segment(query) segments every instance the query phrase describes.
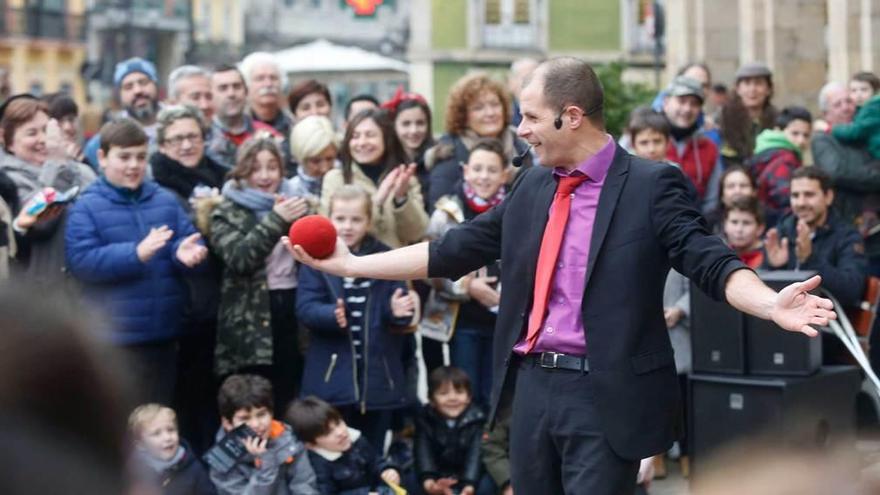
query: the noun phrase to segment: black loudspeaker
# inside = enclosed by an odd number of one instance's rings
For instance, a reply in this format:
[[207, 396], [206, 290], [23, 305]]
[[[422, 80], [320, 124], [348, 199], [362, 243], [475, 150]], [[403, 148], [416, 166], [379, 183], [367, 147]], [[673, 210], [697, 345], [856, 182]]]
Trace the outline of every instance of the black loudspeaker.
[[692, 282], [690, 292], [691, 301], [690, 314], [690, 326], [692, 354], [692, 372], [743, 374], [747, 372], [745, 353], [745, 343], [743, 325], [743, 314], [726, 303], [716, 301], [705, 294]]
[[[750, 374], [767, 375], [807, 376], [818, 371], [822, 364], [822, 337], [811, 338], [801, 333], [784, 331], [773, 322], [745, 315], [745, 328], [748, 370]], [[814, 276], [817, 272], [795, 271], [772, 271], [758, 273], [762, 280], [777, 292], [792, 283], [802, 281]]]
[[809, 377], [752, 377], [694, 374], [689, 379], [690, 410], [689, 429], [690, 452], [692, 469], [696, 469], [717, 449], [759, 433], [768, 442], [785, 442], [795, 445], [823, 446], [854, 439], [856, 404], [856, 397], [860, 389], [861, 375], [855, 366], [830, 366]]

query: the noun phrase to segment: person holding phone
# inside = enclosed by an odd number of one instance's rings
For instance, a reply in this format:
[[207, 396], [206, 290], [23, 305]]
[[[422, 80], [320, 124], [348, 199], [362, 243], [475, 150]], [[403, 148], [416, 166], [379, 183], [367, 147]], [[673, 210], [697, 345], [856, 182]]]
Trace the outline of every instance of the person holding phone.
[[55, 285], [64, 275], [64, 225], [66, 221], [67, 202], [42, 207], [39, 203], [46, 202], [44, 188], [52, 188], [55, 194], [75, 193], [83, 190], [97, 178], [91, 167], [74, 160], [57, 120], [50, 119], [47, 105], [32, 95], [20, 94], [10, 98], [0, 109], [0, 130], [2, 134], [3, 150], [0, 154], [0, 170], [14, 182], [20, 203], [13, 222], [17, 246], [16, 263], [18, 270], [12, 271], [40, 284]]

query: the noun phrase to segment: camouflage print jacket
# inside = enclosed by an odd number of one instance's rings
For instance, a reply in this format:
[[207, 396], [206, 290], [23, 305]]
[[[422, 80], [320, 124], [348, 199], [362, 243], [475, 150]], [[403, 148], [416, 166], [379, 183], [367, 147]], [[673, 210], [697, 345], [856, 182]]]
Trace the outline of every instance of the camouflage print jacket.
[[212, 212], [211, 221], [210, 244], [223, 264], [223, 271], [215, 353], [215, 371], [221, 376], [234, 372], [245, 366], [272, 365], [272, 332], [265, 260], [290, 225], [274, 212], [270, 212], [261, 220], [250, 210], [225, 198]]

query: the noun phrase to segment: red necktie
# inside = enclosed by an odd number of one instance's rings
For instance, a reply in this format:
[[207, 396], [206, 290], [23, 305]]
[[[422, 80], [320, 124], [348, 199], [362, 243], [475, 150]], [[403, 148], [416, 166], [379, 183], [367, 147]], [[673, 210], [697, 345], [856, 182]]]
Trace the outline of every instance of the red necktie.
[[560, 177], [552, 205], [549, 219], [546, 225], [537, 262], [533, 302], [529, 320], [527, 336], [527, 353], [532, 351], [536, 345], [539, 333], [547, 308], [551, 285], [555, 271], [555, 267], [569, 215], [572, 194], [576, 187], [589, 178], [584, 175], [576, 176]]

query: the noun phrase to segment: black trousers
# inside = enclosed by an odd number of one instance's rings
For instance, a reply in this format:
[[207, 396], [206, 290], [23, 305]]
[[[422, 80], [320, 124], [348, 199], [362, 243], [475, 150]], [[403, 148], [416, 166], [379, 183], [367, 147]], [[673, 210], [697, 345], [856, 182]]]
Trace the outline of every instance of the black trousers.
[[574, 371], [547, 369], [521, 362], [517, 364], [510, 433], [511, 483], [516, 494], [619, 495], [634, 494], [639, 461], [621, 458], [613, 451], [602, 433], [598, 416], [598, 405], [594, 400], [590, 374]]
[[181, 435], [187, 440], [198, 456], [204, 453], [214, 442], [214, 437], [219, 426], [219, 416], [217, 410], [217, 391], [219, 384], [213, 372], [217, 319], [187, 321], [184, 325], [184, 334], [179, 340], [178, 368], [175, 395], [175, 403]]
[[299, 347], [299, 328], [296, 316], [296, 289], [269, 291], [271, 320], [273, 336], [273, 392], [275, 396], [276, 408], [276, 416], [281, 417], [292, 400], [297, 397], [301, 385], [304, 363], [304, 359]]

